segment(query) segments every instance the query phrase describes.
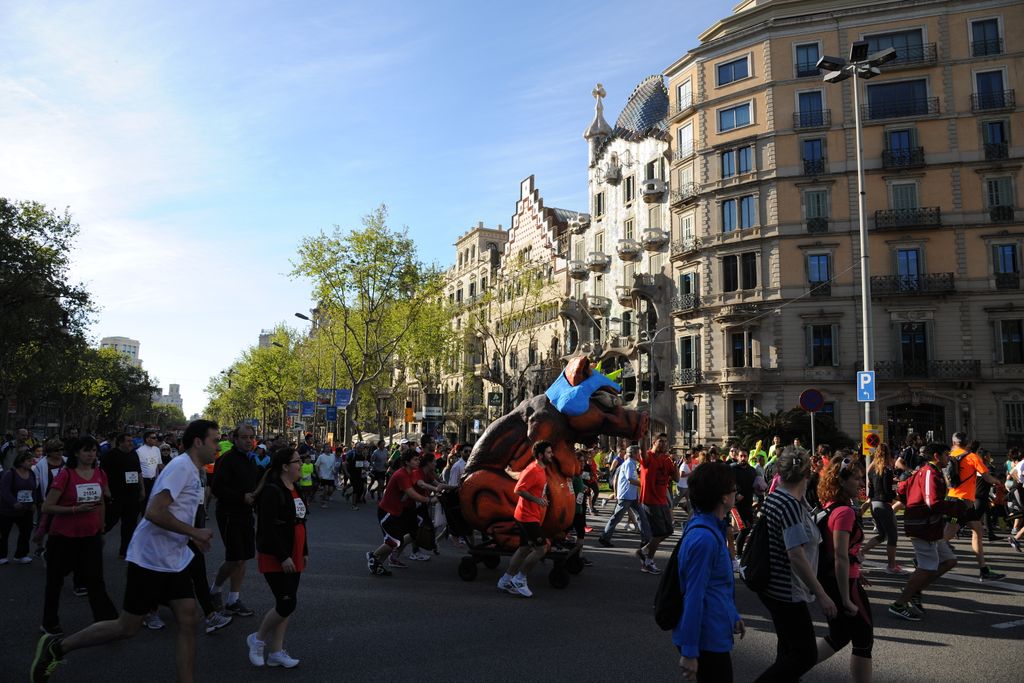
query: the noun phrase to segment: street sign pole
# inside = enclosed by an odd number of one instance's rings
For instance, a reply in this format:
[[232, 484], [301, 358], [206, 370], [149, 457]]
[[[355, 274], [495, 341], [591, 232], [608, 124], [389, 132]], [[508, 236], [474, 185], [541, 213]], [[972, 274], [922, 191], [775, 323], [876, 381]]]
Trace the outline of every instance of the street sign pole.
[[810, 412], [811, 439], [811, 451], [813, 454], [816, 450], [815, 422], [815, 412]]

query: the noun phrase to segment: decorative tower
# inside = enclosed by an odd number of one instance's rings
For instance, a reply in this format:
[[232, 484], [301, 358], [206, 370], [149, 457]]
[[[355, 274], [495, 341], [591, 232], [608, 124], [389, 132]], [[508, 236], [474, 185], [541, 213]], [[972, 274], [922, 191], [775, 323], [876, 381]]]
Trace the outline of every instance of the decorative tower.
[[583, 137], [590, 142], [590, 154], [589, 161], [591, 167], [595, 164], [602, 146], [612, 135], [612, 129], [603, 117], [603, 98], [607, 95], [602, 84], [598, 83], [591, 93], [595, 100], [595, 116], [593, 121], [585, 131]]

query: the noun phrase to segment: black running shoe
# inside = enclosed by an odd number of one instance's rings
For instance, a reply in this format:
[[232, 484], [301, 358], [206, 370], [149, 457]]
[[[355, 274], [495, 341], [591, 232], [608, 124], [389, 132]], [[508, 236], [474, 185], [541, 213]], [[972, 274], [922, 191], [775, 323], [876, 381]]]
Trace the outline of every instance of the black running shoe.
[[34, 683], [46, 683], [58, 665], [62, 663], [63, 652], [60, 647], [61, 637], [56, 635], [43, 635], [38, 641], [30, 672], [30, 680]]
[[237, 600], [224, 606], [224, 612], [232, 616], [247, 617], [252, 616], [255, 614], [253, 610], [244, 605], [241, 600]]
[[1004, 579], [1006, 575], [1003, 573], [994, 572], [987, 567], [983, 567], [980, 572], [979, 581], [991, 581]]

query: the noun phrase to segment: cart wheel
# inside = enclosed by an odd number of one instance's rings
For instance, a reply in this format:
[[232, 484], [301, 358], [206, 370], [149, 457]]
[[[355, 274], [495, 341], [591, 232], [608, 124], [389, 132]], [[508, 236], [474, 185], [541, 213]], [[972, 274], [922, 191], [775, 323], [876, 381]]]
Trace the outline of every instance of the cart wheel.
[[584, 564], [582, 558], [577, 554], [573, 554], [567, 558], [564, 564], [567, 572], [572, 575], [578, 575], [584, 570]]
[[493, 569], [497, 568], [500, 564], [501, 560], [500, 556], [496, 555], [485, 555], [482, 559], [482, 563], [485, 567], [489, 569]]
[[552, 569], [548, 575], [549, 582], [551, 586], [557, 589], [563, 589], [567, 587], [570, 581], [570, 575], [563, 566], [557, 566]]
[[478, 573], [478, 569], [475, 561], [470, 557], [463, 557], [458, 566], [458, 574], [461, 579], [468, 582], [474, 581]]

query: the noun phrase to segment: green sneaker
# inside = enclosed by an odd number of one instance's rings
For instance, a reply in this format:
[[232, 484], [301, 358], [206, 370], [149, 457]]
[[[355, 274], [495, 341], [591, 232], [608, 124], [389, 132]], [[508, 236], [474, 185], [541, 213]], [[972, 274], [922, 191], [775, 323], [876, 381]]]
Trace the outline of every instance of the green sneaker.
[[60, 646], [61, 636], [48, 634], [42, 636], [38, 641], [30, 672], [30, 680], [34, 683], [46, 683], [58, 665], [63, 662], [63, 653]]

